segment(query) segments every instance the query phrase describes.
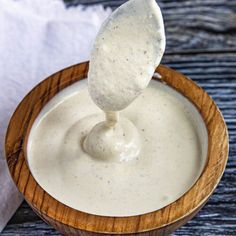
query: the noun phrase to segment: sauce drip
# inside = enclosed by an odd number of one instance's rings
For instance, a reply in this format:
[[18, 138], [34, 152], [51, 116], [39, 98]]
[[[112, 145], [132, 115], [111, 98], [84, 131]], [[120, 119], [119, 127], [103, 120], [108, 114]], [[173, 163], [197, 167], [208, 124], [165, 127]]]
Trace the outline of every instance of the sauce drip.
[[105, 112], [106, 118], [106, 123], [107, 127], [111, 128], [114, 127], [117, 123], [119, 119], [119, 113], [115, 111], [110, 111], [108, 112], [109, 111]]
[[160, 9], [154, 0], [130, 0], [114, 11], [101, 28], [98, 34], [92, 51], [88, 76], [88, 86], [90, 95], [94, 102], [98, 106], [105, 112], [106, 122], [102, 122], [94, 127], [86, 138], [83, 146], [85, 151], [92, 156], [101, 159], [125, 160], [126, 161], [136, 158], [139, 154], [141, 147], [139, 134], [136, 128], [131, 122], [124, 118], [119, 119], [118, 111], [125, 108], [141, 94], [148, 84], [151, 79], [155, 69], [159, 64], [165, 49], [165, 38], [163, 21]]

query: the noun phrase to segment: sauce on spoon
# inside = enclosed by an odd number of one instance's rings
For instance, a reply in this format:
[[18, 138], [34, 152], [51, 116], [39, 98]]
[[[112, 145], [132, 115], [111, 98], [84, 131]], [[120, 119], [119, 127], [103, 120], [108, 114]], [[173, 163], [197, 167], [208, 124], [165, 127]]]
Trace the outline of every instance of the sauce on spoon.
[[141, 147], [139, 134], [133, 124], [128, 120], [123, 118], [119, 120], [119, 111], [127, 107], [146, 87], [151, 79], [155, 69], [159, 64], [165, 49], [165, 37], [163, 20], [160, 9], [154, 0], [130, 0], [113, 12], [100, 29], [95, 42], [91, 57], [88, 75], [88, 86], [90, 95], [95, 103], [106, 113], [106, 121], [96, 125], [91, 131], [85, 140], [84, 145], [84, 150], [92, 156], [102, 159], [126, 161], [135, 158], [139, 155]]

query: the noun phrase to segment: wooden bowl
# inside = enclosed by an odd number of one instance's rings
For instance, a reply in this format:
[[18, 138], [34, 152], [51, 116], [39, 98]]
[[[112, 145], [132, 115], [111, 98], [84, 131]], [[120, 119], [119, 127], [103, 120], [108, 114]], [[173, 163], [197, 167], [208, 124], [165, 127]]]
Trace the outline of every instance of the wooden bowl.
[[226, 165], [228, 154], [228, 137], [226, 125], [220, 112], [215, 103], [206, 92], [192, 81], [181, 74], [173, 70], [162, 65], [158, 67], [156, 71], [162, 76], [162, 81], [178, 91], [190, 100], [198, 109], [205, 123], [208, 133], [208, 153], [207, 162], [202, 174], [192, 188], [180, 198], [171, 204], [159, 210], [146, 214], [129, 217], [111, 217], [99, 216], [86, 213], [73, 209], [61, 203], [52, 197], [40, 187], [33, 177], [27, 165], [26, 154], [27, 140], [33, 123], [39, 112], [50, 99], [62, 89], [79, 80], [86, 78], [88, 70], [88, 61], [80, 64], [72, 66], [56, 73], [46, 79], [36, 86], [22, 101], [17, 108], [12, 117], [9, 124], [6, 136], [5, 147], [6, 158], [11, 175], [16, 185], [28, 203], [39, 216], [45, 221], [50, 224], [63, 234], [68, 235], [123, 235], [127, 234], [132, 235], [136, 234], [145, 235], [167, 235], [184, 224], [194, 216], [202, 207], [213, 192], [220, 180]]

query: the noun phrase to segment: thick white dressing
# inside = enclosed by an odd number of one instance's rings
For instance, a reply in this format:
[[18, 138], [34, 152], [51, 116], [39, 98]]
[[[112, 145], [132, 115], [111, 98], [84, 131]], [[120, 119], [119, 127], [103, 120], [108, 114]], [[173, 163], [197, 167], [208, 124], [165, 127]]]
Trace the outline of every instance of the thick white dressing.
[[139, 155], [131, 161], [125, 162], [109, 161], [92, 157], [85, 153], [82, 148], [81, 142], [84, 138], [96, 124], [104, 120], [104, 116], [90, 98], [86, 85], [86, 81], [82, 81], [68, 87], [53, 98], [43, 109], [35, 121], [29, 136], [28, 151], [28, 161], [31, 172], [38, 183], [52, 196], [61, 202], [75, 209], [93, 214], [111, 216], [127, 216], [147, 213], [161, 208], [176, 200], [192, 186], [202, 171], [207, 157], [207, 131], [200, 115], [195, 107], [185, 98], [169, 87], [156, 81], [151, 81], [148, 87], [133, 103], [121, 112], [120, 119], [124, 118], [133, 123], [140, 135], [140, 140], [142, 147]]
[[96, 38], [90, 61], [88, 77], [88, 82], [90, 94], [93, 100], [102, 110], [109, 111], [118, 111], [123, 109], [129, 105], [142, 91], [148, 84], [156, 68], [160, 63], [165, 47], [165, 39], [164, 26], [161, 12], [155, 0], [130, 0], [117, 9], [105, 22], [102, 26]]
[[129, 216], [142, 214], [157, 210], [171, 203], [183, 195], [194, 183], [202, 172], [207, 157], [207, 131], [200, 115], [194, 106], [185, 98], [174, 90], [160, 82], [150, 81], [156, 67], [160, 63], [165, 47], [165, 37], [162, 16], [159, 8], [154, 0], [130, 0], [115, 11], [104, 23], [96, 39], [92, 53], [88, 76], [88, 86], [83, 80], [68, 87], [55, 96], [42, 110], [34, 123], [29, 136], [27, 152], [29, 167], [35, 179], [48, 193], [61, 202], [75, 209], [93, 214], [111, 216]]

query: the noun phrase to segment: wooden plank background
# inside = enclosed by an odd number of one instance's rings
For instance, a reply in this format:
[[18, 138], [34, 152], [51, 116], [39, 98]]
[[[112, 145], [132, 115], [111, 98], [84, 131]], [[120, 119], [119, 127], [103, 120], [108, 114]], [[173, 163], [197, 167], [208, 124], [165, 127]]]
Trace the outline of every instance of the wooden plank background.
[[[236, 126], [236, 0], [159, 0], [158, 2], [162, 9], [166, 29], [167, 41], [167, 47], [162, 63], [180, 71], [190, 77], [206, 90], [213, 98], [220, 108], [226, 120], [229, 132], [230, 144], [229, 160], [223, 177], [213, 196], [195, 218], [172, 234], [172, 236], [183, 235], [204, 236], [223, 235], [236, 235]], [[61, 235], [51, 227], [47, 225], [30, 209], [28, 205], [24, 202], [9, 223], [1, 235], [3, 236], [24, 235], [38, 236], [41, 235]], [[114, 9], [126, 1], [114, 0], [65, 0], [68, 7], [81, 3], [87, 5], [101, 3], [106, 7], [111, 7]]]

